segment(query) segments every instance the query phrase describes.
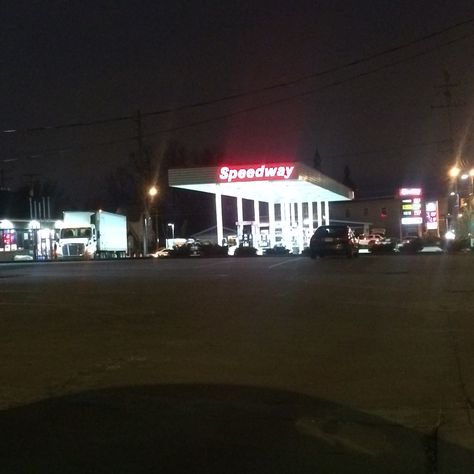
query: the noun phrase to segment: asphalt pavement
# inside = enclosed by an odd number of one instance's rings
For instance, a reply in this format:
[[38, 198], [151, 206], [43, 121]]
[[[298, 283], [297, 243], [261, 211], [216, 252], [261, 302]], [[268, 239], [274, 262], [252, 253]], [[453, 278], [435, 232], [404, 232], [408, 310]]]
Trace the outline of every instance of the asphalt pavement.
[[474, 391], [474, 300], [473, 255], [432, 255], [362, 256], [356, 259], [288, 257], [158, 259], [111, 261], [0, 264], [0, 473], [179, 473], [184, 472], [227, 473], [474, 473], [473, 395]]

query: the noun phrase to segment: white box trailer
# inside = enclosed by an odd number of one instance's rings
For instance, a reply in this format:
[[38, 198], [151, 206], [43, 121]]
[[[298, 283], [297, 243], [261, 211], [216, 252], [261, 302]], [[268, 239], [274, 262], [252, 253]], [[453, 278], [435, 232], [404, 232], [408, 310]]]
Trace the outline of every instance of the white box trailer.
[[73, 211], [65, 211], [63, 214], [63, 220], [60, 225], [57, 249], [57, 254], [58, 258], [83, 258], [87, 259], [96, 258], [122, 258], [126, 257], [127, 249], [127, 227], [126, 216], [102, 211], [95, 212]]
[[115, 253], [120, 252], [126, 253], [127, 249], [127, 225], [125, 216], [102, 211], [91, 216], [92, 223], [95, 224], [97, 236], [97, 253], [107, 253], [111, 252]]

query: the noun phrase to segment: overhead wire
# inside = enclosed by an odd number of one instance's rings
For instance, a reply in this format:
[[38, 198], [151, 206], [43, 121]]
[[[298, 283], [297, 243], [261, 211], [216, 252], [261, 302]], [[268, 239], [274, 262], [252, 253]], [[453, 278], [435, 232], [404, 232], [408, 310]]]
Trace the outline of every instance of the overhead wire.
[[[162, 129], [142, 135], [142, 138], [147, 138], [165, 134], [171, 133], [185, 129], [195, 127], [252, 112], [317, 93], [325, 89], [340, 85], [381, 71], [431, 53], [441, 47], [447, 46], [470, 37], [474, 37], [474, 32], [451, 40], [447, 41], [432, 48], [412, 54], [408, 57], [402, 58], [363, 72], [343, 78], [315, 88], [295, 94], [255, 105], [212, 117], [175, 126]], [[78, 145], [71, 145], [53, 149], [49, 149], [41, 153], [36, 152], [35, 154], [50, 154], [76, 150], [82, 151], [88, 149], [98, 147], [111, 146], [116, 144], [125, 143], [137, 140], [137, 135], [125, 138], [101, 142]], [[403, 145], [398, 147], [393, 147], [392, 150], [402, 149], [404, 147], [410, 147], [434, 145], [446, 141], [444, 140], [438, 140], [438, 141], [416, 144]], [[368, 155], [373, 152], [367, 152]]]
[[[179, 112], [186, 110], [203, 107], [237, 99], [295, 85], [302, 82], [312, 79], [320, 78], [364, 63], [403, 50], [420, 43], [435, 38], [448, 32], [473, 23], [474, 19], [467, 19], [442, 29], [430, 33], [421, 37], [378, 52], [351, 61], [345, 64], [314, 73], [305, 75], [289, 80], [280, 82], [259, 88], [227, 95], [212, 99], [196, 102], [175, 107], [170, 107], [147, 112], [140, 113], [141, 117], [149, 117], [162, 115]], [[64, 124], [17, 129], [13, 128], [0, 130], [0, 133], [8, 134], [17, 133], [31, 133], [50, 130], [58, 130], [107, 124], [133, 120], [137, 119], [135, 115], [126, 115], [105, 119], [100, 119], [75, 122]], [[437, 48], [445, 45], [437, 45]]]

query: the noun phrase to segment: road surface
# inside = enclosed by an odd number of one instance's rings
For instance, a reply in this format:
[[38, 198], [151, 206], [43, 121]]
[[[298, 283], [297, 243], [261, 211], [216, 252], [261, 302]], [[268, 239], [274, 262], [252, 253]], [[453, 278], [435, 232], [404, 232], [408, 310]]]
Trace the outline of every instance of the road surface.
[[203, 259], [197, 258], [0, 265], [0, 458], [5, 473], [161, 472], [304, 473], [423, 473], [474, 472], [474, 299], [473, 256], [467, 255], [366, 256], [357, 259], [331, 258], [312, 260], [304, 257]]

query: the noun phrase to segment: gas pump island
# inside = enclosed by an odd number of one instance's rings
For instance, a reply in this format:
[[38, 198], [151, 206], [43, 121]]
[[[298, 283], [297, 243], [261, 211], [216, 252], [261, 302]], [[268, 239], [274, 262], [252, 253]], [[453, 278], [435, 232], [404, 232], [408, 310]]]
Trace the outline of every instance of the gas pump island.
[[[354, 196], [351, 189], [308, 166], [298, 162], [266, 163], [239, 165], [225, 165], [213, 167], [170, 169], [168, 173], [170, 186], [201, 192], [214, 194], [217, 229], [217, 243], [222, 244], [224, 240], [223, 227], [222, 196], [236, 198], [236, 223], [237, 245], [242, 244], [252, 245], [260, 251], [282, 245], [294, 253], [301, 253], [308, 244], [314, 229], [320, 225], [328, 225], [330, 221], [329, 210], [329, 201], [351, 200]], [[250, 217], [244, 215], [243, 199], [253, 201], [253, 212]]]

